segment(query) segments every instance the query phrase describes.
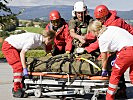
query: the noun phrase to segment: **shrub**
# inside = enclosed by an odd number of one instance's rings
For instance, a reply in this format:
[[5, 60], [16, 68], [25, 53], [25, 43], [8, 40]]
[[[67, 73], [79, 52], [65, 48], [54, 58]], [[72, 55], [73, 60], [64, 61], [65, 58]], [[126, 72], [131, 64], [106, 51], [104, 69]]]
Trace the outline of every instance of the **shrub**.
[[9, 32], [0, 30], [0, 37], [3, 37], [4, 38], [9, 36], [10, 35]]
[[[26, 53], [26, 57], [44, 57], [46, 54], [47, 53], [43, 50], [30, 50]], [[0, 58], [5, 58], [1, 50], [0, 53]]]
[[0, 58], [5, 58], [1, 50], [0, 53]]
[[0, 43], [0, 50], [1, 52], [2, 44], [2, 43]]
[[26, 53], [26, 57], [42, 57], [46, 55], [46, 52], [43, 50], [30, 50]]
[[41, 33], [43, 32], [44, 28], [32, 27], [17, 27], [17, 30], [26, 30], [28, 32]]

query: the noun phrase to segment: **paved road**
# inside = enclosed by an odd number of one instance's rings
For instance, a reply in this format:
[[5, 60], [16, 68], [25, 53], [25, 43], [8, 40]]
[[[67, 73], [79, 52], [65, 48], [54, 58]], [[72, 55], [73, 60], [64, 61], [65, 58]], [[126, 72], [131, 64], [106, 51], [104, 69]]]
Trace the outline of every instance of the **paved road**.
[[[27, 97], [29, 98], [24, 98], [20, 99], [19, 97], [19, 99], [15, 98], [12, 97], [11, 88], [12, 90], [12, 77], [13, 79], [12, 75], [13, 77], [12, 72], [12, 70], [10, 66], [5, 62], [0, 62], [0, 100], [43, 100], [41, 99], [46, 100], [58, 100], [60, 99], [50, 98], [36, 98], [33, 96]], [[132, 96], [133, 92], [133, 85], [132, 85], [128, 83], [127, 85], [126, 83], [127, 87], [127, 91], [128, 99], [126, 100], [133, 100], [133, 94]], [[128, 73], [128, 69], [125, 74], [125, 77], [128, 82], [129, 80]]]

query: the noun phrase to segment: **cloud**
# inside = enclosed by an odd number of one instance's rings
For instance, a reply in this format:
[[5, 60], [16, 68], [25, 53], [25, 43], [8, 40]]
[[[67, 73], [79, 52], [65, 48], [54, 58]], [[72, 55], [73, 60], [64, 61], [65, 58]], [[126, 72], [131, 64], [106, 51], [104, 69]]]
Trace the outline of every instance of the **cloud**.
[[127, 0], [83, 0], [87, 3], [85, 4], [88, 4], [88, 8], [89, 6], [92, 10], [93, 9], [98, 5], [102, 4], [106, 5], [109, 9], [121, 10], [125, 11], [123, 10], [127, 11], [125, 10], [129, 11], [127, 10], [133, 10], [133, 0], [128, 0], [128, 3]]
[[[125, 0], [81, 0], [80, 1], [84, 1], [88, 7], [88, 8], [93, 9], [98, 5], [103, 4], [107, 6], [111, 9], [120, 10], [133, 10], [133, 0], [127, 0], [129, 1]], [[50, 5], [71, 5], [73, 6], [75, 2], [79, 1], [79, 0], [12, 0], [9, 2], [9, 6], [35, 6]]]

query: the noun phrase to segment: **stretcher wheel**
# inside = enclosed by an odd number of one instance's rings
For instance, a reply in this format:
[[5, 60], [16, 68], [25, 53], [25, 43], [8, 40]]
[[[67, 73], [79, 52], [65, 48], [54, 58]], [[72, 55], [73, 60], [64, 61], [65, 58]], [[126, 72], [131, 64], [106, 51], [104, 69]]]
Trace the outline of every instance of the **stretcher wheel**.
[[43, 95], [42, 94], [41, 88], [36, 88], [38, 89], [35, 89], [34, 93], [35, 97], [39, 98]]
[[97, 97], [93, 97], [93, 98], [90, 99], [92, 100], [98, 100]]
[[25, 84], [25, 89], [28, 90], [29, 88], [29, 84]]

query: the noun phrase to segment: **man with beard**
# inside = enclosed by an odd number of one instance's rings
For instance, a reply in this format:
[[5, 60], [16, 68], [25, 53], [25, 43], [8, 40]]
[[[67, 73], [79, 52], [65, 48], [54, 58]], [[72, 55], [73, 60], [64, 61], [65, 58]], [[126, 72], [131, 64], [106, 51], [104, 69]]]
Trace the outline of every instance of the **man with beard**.
[[[85, 2], [79, 1], [74, 4], [74, 8], [72, 12], [72, 14], [73, 18], [70, 19], [69, 24], [69, 28], [70, 34], [73, 38], [73, 42], [74, 48], [81, 47], [84, 47], [82, 46], [88, 42], [86, 42], [87, 38], [86, 36], [87, 32], [87, 26], [89, 25], [90, 21], [94, 20], [93, 19], [89, 14], [88, 16], [87, 6], [83, 3]], [[95, 36], [94, 37], [93, 35], [91, 40], [95, 40], [96, 39]], [[83, 49], [85, 48], [81, 48]]]

